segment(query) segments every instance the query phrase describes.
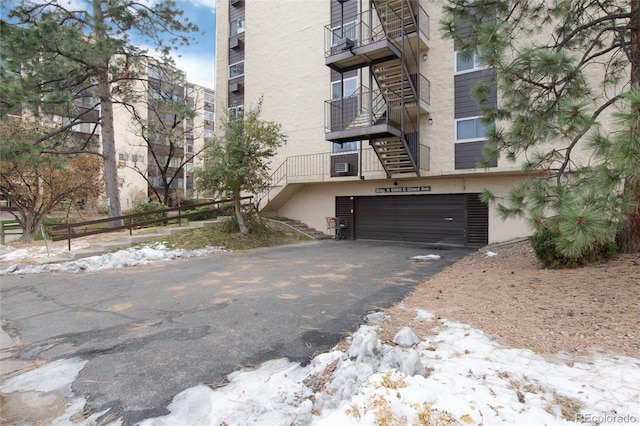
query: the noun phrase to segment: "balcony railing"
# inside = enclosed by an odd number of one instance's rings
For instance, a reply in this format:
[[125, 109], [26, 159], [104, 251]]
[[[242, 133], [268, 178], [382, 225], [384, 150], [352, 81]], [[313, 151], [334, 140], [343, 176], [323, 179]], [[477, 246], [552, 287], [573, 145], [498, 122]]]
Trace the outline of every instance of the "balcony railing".
[[[287, 157], [283, 162], [270, 176], [268, 182], [268, 187], [257, 196], [258, 203], [262, 206], [277, 195], [282, 188], [289, 184], [300, 183], [319, 183], [340, 180], [360, 180], [360, 175], [368, 178], [383, 179], [387, 177], [383, 166], [373, 148], [368, 147], [358, 150], [358, 164], [359, 170], [357, 176], [346, 176], [336, 177], [331, 174], [331, 152], [319, 153]], [[430, 148], [418, 143], [420, 172], [425, 172], [430, 170]]]
[[[362, 85], [352, 96], [325, 101], [325, 133], [344, 131], [381, 124], [389, 124], [404, 130], [404, 133], [413, 133], [416, 129], [416, 124], [411, 120], [407, 110], [407, 95], [404, 104], [402, 93], [387, 89], [383, 91], [379, 90], [370, 90]], [[419, 86], [420, 100], [430, 104], [430, 83], [424, 76], [419, 75]]]
[[[344, 26], [335, 26], [329, 25], [325, 26], [325, 57], [340, 53], [350, 47], [355, 48], [366, 46], [390, 38], [394, 39], [399, 37], [403, 34], [410, 34], [416, 31], [414, 24], [404, 26], [402, 12], [394, 9], [387, 5], [381, 10], [368, 10], [356, 15], [355, 19], [345, 19]], [[418, 29], [428, 41], [430, 32], [430, 18], [422, 6], [417, 5]], [[386, 22], [386, 32], [380, 19]], [[345, 44], [348, 38], [350, 44]]]

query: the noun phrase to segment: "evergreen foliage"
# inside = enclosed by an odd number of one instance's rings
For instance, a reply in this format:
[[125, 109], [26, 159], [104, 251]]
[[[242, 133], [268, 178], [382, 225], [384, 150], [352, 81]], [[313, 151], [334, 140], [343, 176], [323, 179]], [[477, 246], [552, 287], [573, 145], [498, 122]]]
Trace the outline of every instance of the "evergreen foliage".
[[[497, 123], [488, 133], [488, 139], [483, 152], [486, 159], [495, 160], [500, 158], [521, 165], [527, 177], [502, 198], [485, 191], [482, 200], [495, 203], [502, 218], [516, 217], [525, 218], [534, 230], [531, 240], [539, 258], [549, 266], [577, 266], [611, 255], [622, 238], [636, 243], [621, 246], [626, 250], [640, 250], [640, 216], [638, 211], [640, 172], [639, 164], [640, 144], [638, 133], [640, 91], [632, 76], [640, 61], [637, 45], [640, 41], [633, 34], [639, 30], [640, 10], [631, 10], [627, 1], [563, 0], [553, 2], [506, 0], [447, 0], [443, 6], [445, 14], [441, 24], [443, 34], [454, 39], [458, 51], [468, 55], [476, 52], [481, 62], [495, 72], [493, 82], [475, 86], [471, 95], [479, 103], [484, 123]], [[498, 108], [488, 107], [484, 101], [493, 89], [500, 94]], [[627, 228], [625, 224], [636, 222], [636, 227]]]
[[[118, 216], [121, 212], [119, 197], [113, 116], [113, 103], [119, 101], [120, 96], [129, 92], [140, 77], [138, 70], [148, 57], [148, 51], [137, 46], [144, 44], [150, 46], [160, 57], [159, 62], [171, 64], [170, 53], [176, 46], [187, 44], [192, 40], [187, 34], [198, 29], [185, 18], [172, 0], [153, 1], [83, 0], [76, 2], [40, 2], [29, 0], [11, 0], [2, 2], [5, 13], [0, 21], [0, 89], [3, 94], [0, 100], [0, 115], [17, 114], [33, 116], [37, 119], [57, 120], [61, 124], [55, 131], [40, 135], [41, 141], [55, 141], [58, 134], [83, 125], [92, 127], [91, 133], [95, 134], [100, 125], [105, 182], [109, 216]], [[91, 139], [90, 135], [84, 140], [78, 140], [74, 147], [51, 144], [53, 149], [77, 152], [90, 149], [86, 142]]]

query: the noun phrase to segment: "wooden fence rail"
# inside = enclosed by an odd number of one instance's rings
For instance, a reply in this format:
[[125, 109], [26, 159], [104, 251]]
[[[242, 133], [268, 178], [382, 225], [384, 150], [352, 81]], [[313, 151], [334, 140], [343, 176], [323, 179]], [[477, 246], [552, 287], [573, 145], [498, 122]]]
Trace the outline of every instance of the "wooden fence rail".
[[[68, 249], [71, 250], [71, 239], [98, 234], [118, 231], [128, 229], [129, 235], [133, 235], [133, 229], [146, 228], [151, 226], [160, 224], [165, 225], [172, 221], [176, 221], [179, 226], [184, 219], [203, 214], [203, 210], [188, 212], [191, 210], [200, 209], [204, 207], [212, 206], [211, 213], [223, 203], [233, 202], [233, 199], [222, 199], [203, 203], [193, 204], [176, 207], [101, 219], [74, 223], [60, 224], [52, 225], [48, 231], [49, 236], [52, 241], [68, 240]], [[154, 216], [161, 215], [158, 218], [140, 221], [134, 221], [134, 219], [147, 216]], [[248, 200], [250, 205], [253, 196], [241, 197], [241, 201], [245, 202]], [[110, 225], [107, 227], [99, 227], [105, 224]]]

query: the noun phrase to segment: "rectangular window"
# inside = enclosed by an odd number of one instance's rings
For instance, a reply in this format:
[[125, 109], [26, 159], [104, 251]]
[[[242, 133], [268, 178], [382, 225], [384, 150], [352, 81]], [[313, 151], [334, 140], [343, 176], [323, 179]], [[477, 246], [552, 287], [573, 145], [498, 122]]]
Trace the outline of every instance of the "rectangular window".
[[344, 88], [342, 88], [342, 81], [335, 81], [331, 83], [332, 89], [332, 99], [339, 99], [342, 97], [347, 97], [353, 95], [357, 91], [358, 87], [358, 77], [344, 78]]
[[358, 143], [359, 142], [356, 141], [352, 142], [347, 142], [340, 144], [336, 143], [332, 143], [332, 154], [342, 154], [346, 153], [357, 152], [358, 148]]
[[129, 159], [129, 155], [125, 153], [119, 153], [118, 157], [119, 161], [128, 161]]
[[465, 142], [486, 140], [489, 127], [481, 122], [480, 117], [474, 117], [472, 118], [468, 118], [456, 120], [456, 142]]
[[353, 41], [357, 40], [357, 23], [358, 22], [354, 21], [344, 23], [344, 33], [342, 30], [342, 26], [339, 26], [332, 28], [332, 46], [338, 46], [345, 37]]
[[141, 154], [136, 154], [132, 155], [132, 161], [135, 163], [144, 163], [145, 161], [145, 156]]
[[230, 107], [228, 110], [228, 112], [231, 117], [242, 116], [244, 115], [244, 105], [236, 105], [238, 106]]
[[214, 94], [212, 93], [205, 92], [204, 97], [204, 102], [206, 103], [213, 104], [214, 102]]
[[244, 74], [244, 61], [242, 61], [230, 65], [229, 68], [229, 79], [241, 76]]
[[461, 52], [457, 51], [455, 53], [455, 73], [461, 73], [470, 72], [478, 70], [488, 68], [480, 62], [477, 52], [475, 52], [471, 55], [466, 55]]
[[205, 129], [204, 132], [204, 137], [205, 139], [212, 138], [214, 135], [214, 131], [209, 129]]
[[245, 21], [244, 17], [242, 17], [230, 22], [230, 36], [234, 36], [245, 32]]
[[213, 112], [208, 111], [204, 111], [204, 119], [207, 121], [214, 121], [215, 115]]

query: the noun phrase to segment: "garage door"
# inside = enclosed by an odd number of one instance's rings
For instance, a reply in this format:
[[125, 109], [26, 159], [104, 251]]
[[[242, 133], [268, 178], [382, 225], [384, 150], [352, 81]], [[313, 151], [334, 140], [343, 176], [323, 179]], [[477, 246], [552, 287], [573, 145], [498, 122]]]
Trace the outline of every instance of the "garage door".
[[478, 200], [477, 194], [443, 194], [441, 195], [422, 195], [354, 197], [354, 234], [357, 239], [421, 242], [462, 245], [486, 245], [488, 208]]

